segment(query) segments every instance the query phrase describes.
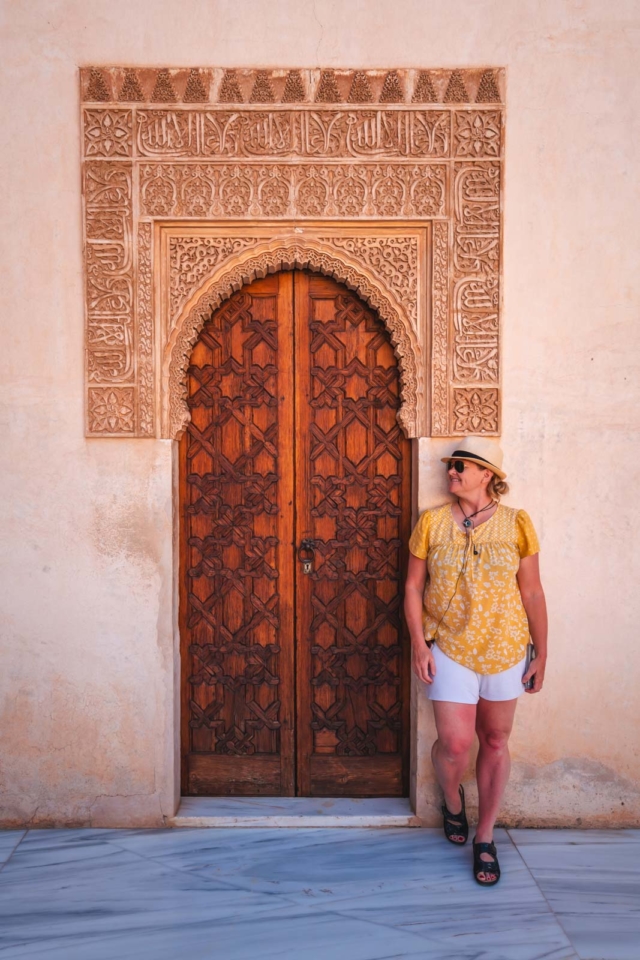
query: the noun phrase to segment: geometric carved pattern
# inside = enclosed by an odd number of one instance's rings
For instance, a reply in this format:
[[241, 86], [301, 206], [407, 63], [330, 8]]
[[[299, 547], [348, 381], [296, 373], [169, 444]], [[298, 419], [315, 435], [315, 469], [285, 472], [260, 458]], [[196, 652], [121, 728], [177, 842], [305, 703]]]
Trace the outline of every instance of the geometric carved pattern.
[[[87, 391], [87, 435], [159, 436], [163, 420], [159, 415], [168, 379], [159, 380], [171, 327], [154, 334], [154, 277], [159, 283], [160, 304], [170, 297], [172, 319], [181, 315], [190, 272], [205, 281], [225, 260], [234, 276], [238, 260], [257, 240], [248, 229], [227, 258], [232, 235], [209, 244], [208, 262], [184, 264], [184, 278], [169, 292], [163, 286], [171, 267], [158, 261], [152, 224], [167, 220], [224, 222], [233, 221], [359, 224], [372, 222], [431, 224], [431, 263], [418, 259], [417, 274], [423, 298], [430, 282], [430, 327], [413, 325], [422, 366], [418, 382], [430, 371], [427, 397], [402, 372], [403, 424], [425, 435], [445, 436], [461, 432], [457, 398], [467, 386], [499, 391], [499, 351], [501, 182], [504, 75], [502, 70], [272, 70], [201, 68], [100, 67], [80, 69], [84, 155], [86, 324], [86, 388], [125, 388], [133, 399], [133, 418], [95, 419]], [[500, 403], [498, 399], [478, 421], [483, 432], [498, 433]], [[407, 387], [429, 407], [424, 414], [408, 416]], [[393, 285], [384, 257], [380, 258], [379, 286]], [[417, 311], [408, 300], [397, 322], [410, 324]], [[292, 226], [289, 240], [299, 241]]]
[[301, 434], [308, 444], [302, 455], [308, 463], [306, 485], [311, 495], [298, 505], [305, 534], [314, 540], [316, 557], [311, 574], [301, 577], [298, 610], [301, 637], [312, 637], [307, 657], [301, 655], [299, 668], [311, 683], [300, 714], [311, 726], [307, 753], [312, 759], [307, 793], [314, 794], [336, 790], [331, 757], [371, 757], [374, 778], [378, 755], [397, 758], [397, 792], [401, 792], [401, 766], [403, 721], [402, 634], [400, 605], [401, 555], [408, 504], [409, 448], [395, 417], [399, 401], [399, 379], [384, 324], [360, 300], [339, 290], [333, 282], [309, 277], [308, 346], [310, 353], [310, 400], [303, 413]]
[[188, 668], [190, 751], [230, 755], [279, 754], [279, 588], [277, 556], [278, 538], [279, 429], [276, 372], [279, 359], [275, 315], [265, 316], [263, 305], [246, 293], [237, 293], [213, 315], [202, 331], [189, 368], [189, 405], [193, 413], [186, 437], [187, 500], [183, 507], [185, 512], [187, 553], [185, 626], [189, 636]]
[[357, 292], [363, 300], [376, 310], [385, 324], [398, 359], [401, 382], [401, 406], [396, 416], [406, 435], [412, 437], [420, 435], [418, 417], [423, 401], [423, 380], [418, 372], [423, 365], [419, 340], [406, 308], [387, 286], [382, 286], [375, 270], [342, 246], [332, 250], [328, 243], [317, 243], [309, 238], [306, 243], [275, 241], [264, 249], [264, 244], [256, 251], [249, 249], [243, 260], [233, 259], [237, 266], [223, 272], [219, 281], [210, 285], [182, 319], [179, 329], [173, 331], [167, 353], [167, 405], [163, 435], [176, 438], [189, 421], [185, 375], [191, 350], [209, 313], [239, 288], [257, 278], [279, 270], [308, 268], [334, 278]]
[[495, 111], [482, 110], [475, 112], [462, 112], [458, 111], [454, 113], [454, 156], [459, 157], [465, 157], [477, 159], [489, 157], [494, 158], [499, 158], [501, 141], [501, 112]]
[[91, 432], [97, 435], [105, 436], [112, 435], [132, 435], [134, 430], [134, 394], [132, 389], [126, 387], [98, 388], [90, 387], [88, 393], [88, 413]]
[[[233, 792], [294, 793], [293, 744], [298, 741], [297, 791], [306, 795], [387, 795], [405, 792], [408, 703], [400, 610], [402, 553], [410, 516], [410, 448], [395, 418], [400, 401], [398, 369], [384, 324], [371, 309], [332, 279], [298, 272], [270, 277], [237, 291], [209, 316], [192, 351], [188, 373], [190, 420], [181, 442], [182, 555], [181, 620], [184, 691], [185, 787], [189, 793]], [[315, 557], [308, 576], [295, 559], [295, 547], [305, 535], [314, 541]], [[299, 408], [302, 419], [293, 442], [290, 433], [295, 397], [310, 396]], [[293, 487], [294, 465], [298, 481], [294, 530]]]
[[264, 103], [341, 105], [387, 103], [444, 103], [452, 101], [469, 104], [502, 102], [503, 71], [487, 69], [373, 70], [327, 70], [313, 69], [269, 70], [248, 68], [231, 70], [216, 68], [142, 68], [103, 67], [81, 69], [81, 97], [83, 102], [109, 102], [117, 100], [146, 100], [150, 102], [184, 103], [233, 104]]

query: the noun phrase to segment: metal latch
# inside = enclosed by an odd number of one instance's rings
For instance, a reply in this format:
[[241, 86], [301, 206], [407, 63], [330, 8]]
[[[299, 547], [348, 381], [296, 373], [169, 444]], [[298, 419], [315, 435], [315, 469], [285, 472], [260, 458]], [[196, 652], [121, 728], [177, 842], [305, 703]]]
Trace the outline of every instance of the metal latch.
[[312, 570], [312, 564], [315, 556], [314, 543], [313, 539], [303, 539], [298, 549], [298, 557], [303, 565], [303, 572], [306, 574], [310, 574]]

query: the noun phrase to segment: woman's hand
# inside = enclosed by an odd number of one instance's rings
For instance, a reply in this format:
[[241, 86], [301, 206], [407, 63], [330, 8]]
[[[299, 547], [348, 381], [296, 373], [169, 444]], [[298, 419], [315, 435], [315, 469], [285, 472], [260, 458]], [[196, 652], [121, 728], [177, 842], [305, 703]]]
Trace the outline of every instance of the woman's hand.
[[430, 649], [423, 640], [422, 644], [418, 643], [412, 643], [412, 669], [418, 678], [427, 684], [431, 684], [436, 673], [435, 659]]
[[534, 682], [532, 689], [525, 689], [525, 693], [537, 693], [542, 689], [546, 665], [546, 657], [536, 656], [532, 661], [530, 666], [523, 678], [523, 683], [525, 683], [533, 676]]

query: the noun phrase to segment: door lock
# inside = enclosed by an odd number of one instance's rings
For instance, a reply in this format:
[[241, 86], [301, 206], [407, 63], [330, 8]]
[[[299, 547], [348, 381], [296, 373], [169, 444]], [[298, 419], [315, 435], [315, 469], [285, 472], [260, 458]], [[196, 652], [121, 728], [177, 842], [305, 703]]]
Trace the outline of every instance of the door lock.
[[310, 574], [312, 569], [312, 564], [315, 556], [314, 541], [310, 539], [303, 539], [298, 549], [298, 557], [303, 566], [303, 572], [306, 574]]

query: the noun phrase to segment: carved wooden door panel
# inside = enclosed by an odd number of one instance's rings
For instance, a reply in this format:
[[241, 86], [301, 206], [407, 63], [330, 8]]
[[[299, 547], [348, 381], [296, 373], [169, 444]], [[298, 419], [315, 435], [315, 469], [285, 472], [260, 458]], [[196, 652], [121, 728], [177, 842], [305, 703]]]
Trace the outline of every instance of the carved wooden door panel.
[[183, 792], [202, 795], [288, 795], [294, 792], [293, 602], [294, 556], [293, 502], [292, 273], [281, 273], [247, 286], [212, 314], [193, 351], [188, 374], [188, 401], [192, 417], [181, 443], [182, 562], [181, 587]]
[[313, 541], [313, 571], [305, 576], [298, 562], [296, 672], [298, 696], [297, 721], [297, 776], [299, 793], [314, 796], [393, 796], [408, 792], [408, 666], [401, 617], [401, 576], [410, 529], [410, 446], [395, 420], [399, 402], [399, 376], [389, 337], [381, 320], [346, 288], [327, 278], [300, 273], [295, 276], [297, 415], [296, 474], [297, 538]]
[[[398, 370], [386, 330], [375, 314], [337, 282], [303, 272], [287, 272], [252, 283], [214, 312], [194, 347], [187, 381], [192, 419], [180, 444], [182, 709], [183, 793], [206, 795], [268, 795], [365, 796], [406, 794], [408, 786], [408, 663], [400, 617], [400, 588], [410, 521], [410, 452], [396, 421], [399, 398]], [[298, 551], [304, 538], [314, 559], [306, 573]]]

